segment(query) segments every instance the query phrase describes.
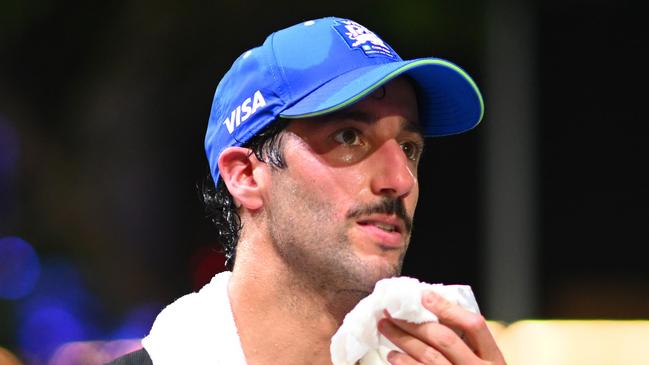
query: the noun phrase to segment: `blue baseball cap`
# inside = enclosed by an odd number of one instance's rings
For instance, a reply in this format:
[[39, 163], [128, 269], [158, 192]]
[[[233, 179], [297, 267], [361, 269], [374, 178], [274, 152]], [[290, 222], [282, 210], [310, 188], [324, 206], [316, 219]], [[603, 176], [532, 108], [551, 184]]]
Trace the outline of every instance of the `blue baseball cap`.
[[205, 140], [205, 147], [213, 179], [216, 183], [219, 177], [218, 158], [225, 148], [242, 145], [278, 118], [292, 119], [319, 116], [345, 108], [358, 101], [397, 76], [406, 74], [415, 82], [418, 95], [420, 124], [425, 136], [441, 136], [464, 132], [476, 126], [482, 120], [484, 105], [480, 91], [469, 75], [454, 63], [438, 58], [422, 58], [404, 61], [388, 44], [367, 28], [351, 20], [333, 17], [328, 17], [298, 24], [270, 34], [261, 46], [248, 50], [238, 57], [218, 85], [214, 97]]

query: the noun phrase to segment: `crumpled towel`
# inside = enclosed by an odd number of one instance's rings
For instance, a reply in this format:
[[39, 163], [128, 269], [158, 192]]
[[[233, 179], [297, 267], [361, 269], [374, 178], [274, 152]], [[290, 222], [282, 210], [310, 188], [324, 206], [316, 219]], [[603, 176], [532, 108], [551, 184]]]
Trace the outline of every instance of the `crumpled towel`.
[[333, 365], [355, 365], [360, 360], [360, 365], [389, 365], [387, 354], [392, 350], [400, 350], [378, 332], [377, 324], [379, 320], [383, 318], [385, 309], [394, 318], [406, 320], [417, 324], [432, 321], [439, 320], [434, 314], [423, 307], [421, 303], [422, 293], [429, 291], [434, 291], [449, 301], [455, 303], [472, 312], [479, 313], [478, 306], [470, 286], [456, 285], [428, 284], [413, 278], [405, 277], [398, 277], [380, 280], [376, 284], [374, 290], [370, 295], [360, 301], [345, 317], [342, 325], [332, 338], [330, 349]]

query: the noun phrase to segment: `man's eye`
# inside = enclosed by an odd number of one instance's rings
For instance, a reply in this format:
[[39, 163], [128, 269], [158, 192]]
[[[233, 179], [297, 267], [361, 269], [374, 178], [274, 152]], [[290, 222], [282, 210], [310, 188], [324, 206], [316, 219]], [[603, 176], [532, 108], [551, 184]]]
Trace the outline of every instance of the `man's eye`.
[[346, 145], [360, 145], [361, 143], [358, 130], [353, 129], [345, 129], [336, 133], [333, 138], [337, 142]]
[[411, 142], [405, 142], [401, 144], [401, 147], [404, 153], [409, 160], [415, 161], [418, 159], [421, 152], [421, 148], [417, 143]]

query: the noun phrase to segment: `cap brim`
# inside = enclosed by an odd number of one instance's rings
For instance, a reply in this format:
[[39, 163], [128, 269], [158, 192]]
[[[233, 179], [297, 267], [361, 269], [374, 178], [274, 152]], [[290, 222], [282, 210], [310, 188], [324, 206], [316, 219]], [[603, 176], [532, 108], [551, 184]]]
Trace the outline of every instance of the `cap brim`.
[[358, 101], [392, 79], [403, 74], [410, 76], [417, 84], [418, 100], [420, 104], [420, 122], [425, 135], [430, 136], [439, 136], [460, 133], [475, 127], [481, 120], [484, 112], [484, 104], [479, 89], [467, 73], [451, 62], [435, 58], [427, 58], [362, 67], [339, 76], [327, 82], [282, 112], [280, 116], [286, 118], [307, 118], [327, 114], [347, 107]]

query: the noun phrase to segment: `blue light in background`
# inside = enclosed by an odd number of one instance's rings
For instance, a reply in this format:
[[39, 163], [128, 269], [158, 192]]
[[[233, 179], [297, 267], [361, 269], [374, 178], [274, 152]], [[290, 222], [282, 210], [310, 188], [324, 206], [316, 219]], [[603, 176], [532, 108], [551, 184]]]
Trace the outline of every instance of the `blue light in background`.
[[129, 311], [126, 315], [121, 325], [111, 336], [112, 339], [133, 339], [142, 338], [148, 334], [157, 315], [162, 310], [163, 305], [156, 303], [151, 303], [138, 306]]
[[49, 358], [60, 345], [69, 341], [81, 340], [87, 338], [87, 333], [81, 320], [75, 313], [73, 313], [61, 303], [52, 303], [47, 304], [35, 307], [26, 317], [20, 327], [18, 337], [22, 354], [33, 363], [46, 363]]
[[[67, 349], [66, 345], [80, 341], [90, 345], [94, 341], [108, 340], [139, 339], [147, 335], [155, 318], [164, 305], [157, 303], [151, 303], [138, 306], [129, 311], [116, 328], [114, 321], [107, 326], [103, 322], [105, 312], [96, 297], [89, 292], [78, 269], [65, 258], [43, 258], [40, 278], [30, 295], [16, 302], [16, 314], [17, 330], [16, 337], [19, 353], [28, 364], [47, 364], [55, 354], [61, 354], [56, 350]], [[76, 356], [73, 352], [65, 356]]]
[[63, 259], [47, 259], [43, 261], [41, 277], [32, 294], [19, 303], [17, 310], [18, 326], [17, 340], [22, 356], [31, 363], [46, 363], [57, 348], [66, 342], [85, 340], [99, 337], [96, 325], [96, 304], [93, 297], [88, 293], [77, 269], [70, 263]]
[[24, 297], [32, 291], [38, 280], [39, 276], [41, 270], [38, 257], [31, 245], [22, 239], [17, 237], [5, 237], [0, 239], [0, 298], [13, 300]]

